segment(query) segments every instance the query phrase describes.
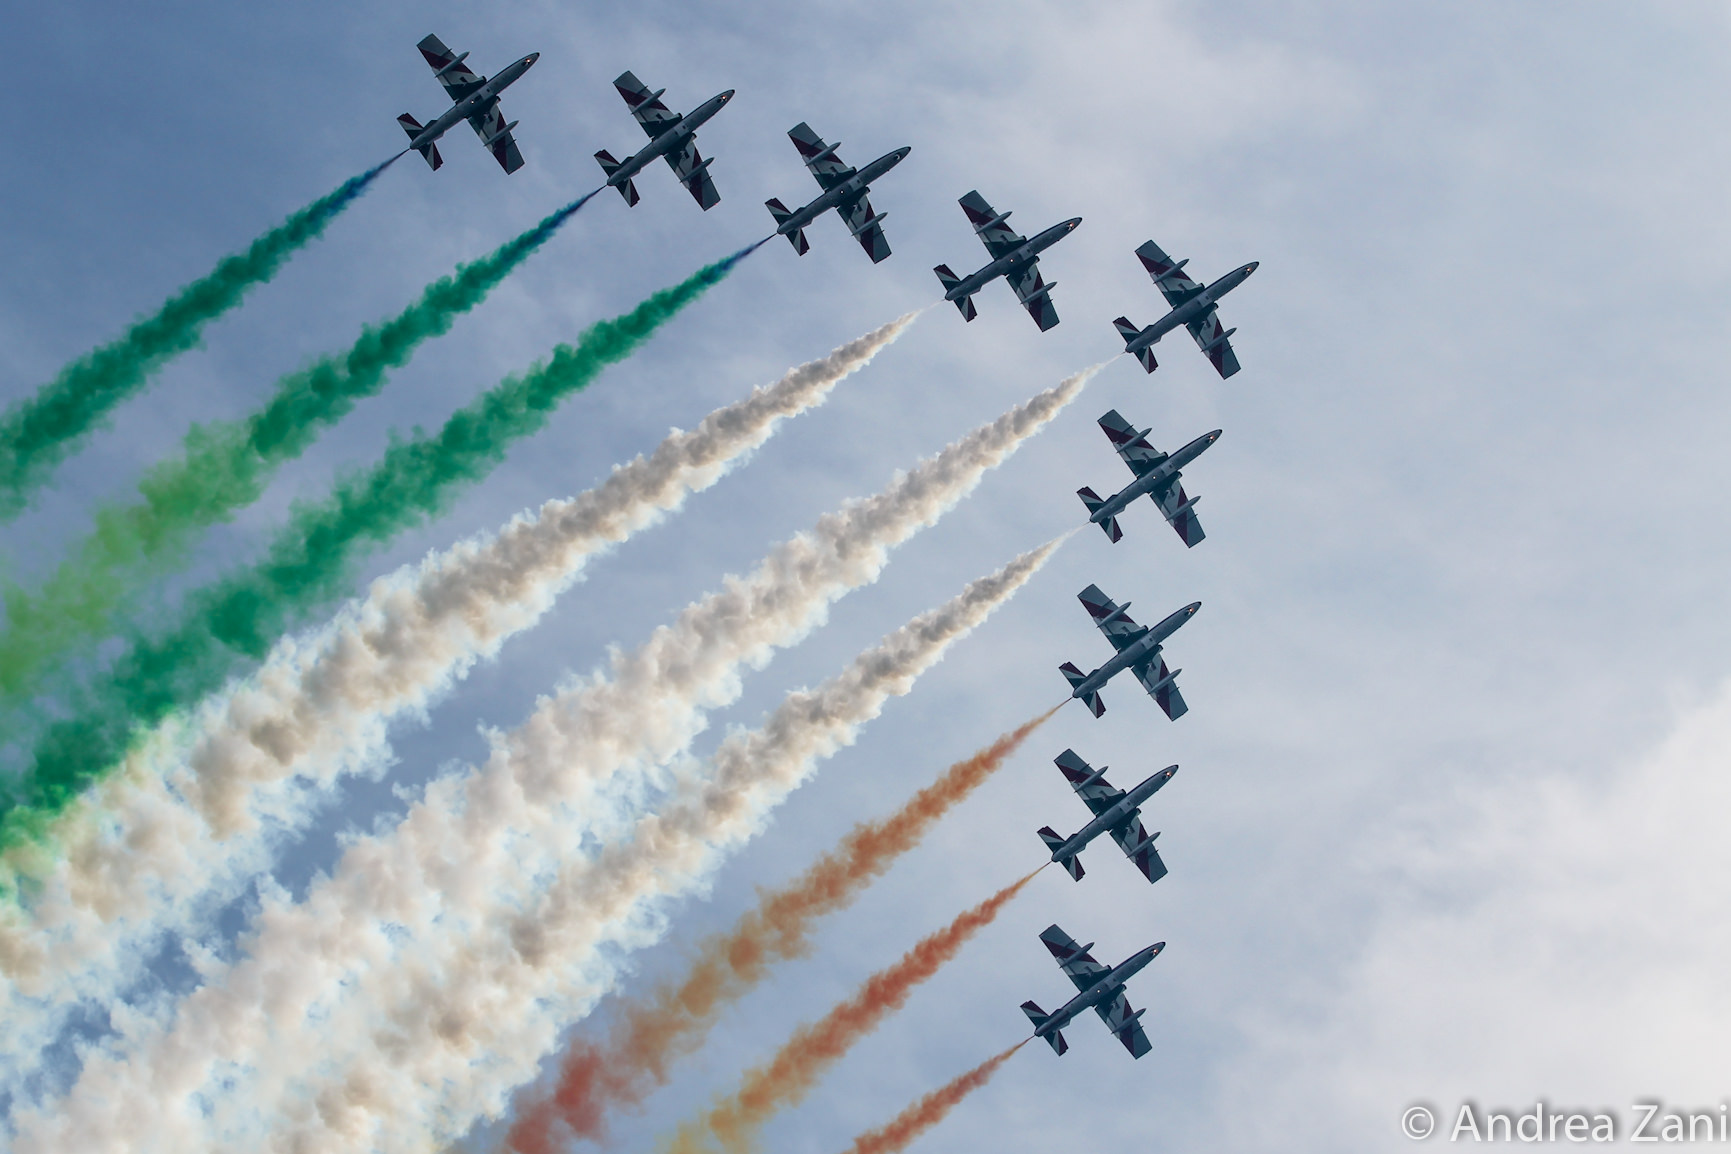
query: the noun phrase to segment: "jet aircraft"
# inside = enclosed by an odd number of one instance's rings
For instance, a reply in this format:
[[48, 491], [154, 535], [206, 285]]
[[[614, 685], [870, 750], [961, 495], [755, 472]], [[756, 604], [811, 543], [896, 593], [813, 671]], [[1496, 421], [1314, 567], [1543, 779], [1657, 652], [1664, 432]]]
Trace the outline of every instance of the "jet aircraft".
[[1099, 524], [1113, 544], [1123, 537], [1116, 517], [1144, 493], [1156, 504], [1188, 548], [1192, 547], [1206, 537], [1192, 509], [1200, 498], [1188, 498], [1180, 481], [1182, 469], [1218, 440], [1222, 430], [1210, 431], [1169, 455], [1152, 448], [1146, 440], [1149, 430], [1136, 431], [1115, 409], [1098, 418], [1098, 424], [1136, 478], [1111, 498], [1103, 499], [1088, 486], [1076, 491], [1089, 511], [1090, 522]]
[[452, 107], [428, 125], [423, 126], [411, 115], [406, 113], [396, 118], [410, 138], [410, 147], [420, 153], [434, 171], [443, 164], [435, 142], [456, 123], [466, 119], [507, 174], [522, 167], [524, 160], [511, 133], [518, 121], [506, 122], [499, 106], [499, 94], [528, 70], [538, 59], [538, 52], [520, 58], [490, 79], [475, 74], [462, 63], [469, 53], [453, 54], [436, 35], [429, 35], [416, 45], [453, 102]]
[[840, 143], [826, 145], [804, 121], [787, 133], [824, 192], [799, 210], [789, 210], [777, 197], [764, 202], [776, 221], [777, 233], [787, 236], [797, 253], [802, 256], [810, 250], [803, 228], [834, 207], [874, 264], [886, 259], [891, 253], [880, 224], [887, 214], [875, 213], [867, 198], [870, 183], [891, 169], [909, 154], [911, 147], [902, 147], [857, 170], [839, 160], [835, 153]]
[[1172, 721], [1184, 714], [1188, 709], [1174, 680], [1182, 670], [1169, 671], [1161, 653], [1161, 643], [1189, 620], [1201, 605], [1197, 601], [1171, 614], [1151, 628], [1138, 625], [1126, 616], [1130, 603], [1118, 606], [1092, 583], [1077, 596], [1117, 652], [1115, 656], [1087, 675], [1068, 661], [1059, 667], [1072, 685], [1072, 697], [1081, 699], [1097, 718], [1106, 710], [1098, 692], [1114, 676], [1128, 667]]
[[1150, 239], [1134, 251], [1169, 304], [1170, 311], [1156, 322], [1140, 330], [1124, 316], [1113, 321], [1126, 343], [1126, 351], [1136, 355], [1149, 374], [1157, 368], [1152, 346], [1167, 333], [1184, 326], [1224, 380], [1239, 371], [1240, 365], [1228, 340], [1236, 329], [1222, 331], [1217, 312], [1217, 300], [1243, 282], [1260, 264], [1253, 261], [1230, 272], [1203, 288], [1182, 271], [1189, 259], [1175, 262]]
[[959, 277], [945, 264], [934, 269], [945, 290], [945, 299], [955, 303], [967, 322], [978, 315], [971, 297], [986, 284], [1000, 276], [1004, 276], [1042, 332], [1060, 323], [1049, 294], [1056, 283], [1044, 283], [1038, 269], [1038, 255], [1070, 233], [1081, 221], [1080, 216], [1053, 226], [1028, 240], [1005, 225], [1010, 212], [998, 213], [975, 191], [971, 191], [958, 201], [993, 260], [966, 278]]
[[1049, 1016], [1034, 1001], [1025, 1001], [1020, 1007], [1034, 1026], [1034, 1036], [1044, 1038], [1060, 1056], [1069, 1048], [1060, 1030], [1085, 1010], [1092, 1008], [1133, 1057], [1138, 1059], [1152, 1049], [1139, 1021], [1146, 1010], [1132, 1011], [1123, 992], [1127, 981], [1162, 952], [1165, 942], [1159, 942], [1141, 950], [1113, 969], [1102, 965], [1089, 954], [1092, 943], [1081, 947], [1055, 923], [1040, 934], [1041, 940], [1080, 993]]
[[640, 200], [632, 178], [659, 157], [663, 157], [705, 212], [721, 199], [707, 171], [713, 160], [702, 160], [695, 145], [695, 131], [722, 108], [734, 94], [732, 88], [709, 99], [685, 116], [672, 112], [660, 99], [666, 89], [651, 91], [628, 70], [613, 82], [634, 116], [650, 138], [650, 143], [621, 163], [605, 149], [594, 154], [606, 174], [606, 184], [617, 188], [630, 207]]
[[1085, 873], [1078, 856], [1099, 834], [1109, 832], [1127, 857], [1134, 862], [1150, 883], [1157, 882], [1169, 872], [1153, 843], [1161, 834], [1149, 835], [1141, 823], [1139, 806], [1167, 783], [1179, 768], [1175, 764], [1153, 775], [1127, 792], [1113, 787], [1103, 778], [1108, 766], [1095, 770], [1071, 749], [1067, 749], [1056, 758], [1054, 763], [1095, 816], [1080, 831], [1066, 839], [1047, 826], [1037, 831], [1052, 853], [1051, 860], [1061, 865], [1079, 882]]

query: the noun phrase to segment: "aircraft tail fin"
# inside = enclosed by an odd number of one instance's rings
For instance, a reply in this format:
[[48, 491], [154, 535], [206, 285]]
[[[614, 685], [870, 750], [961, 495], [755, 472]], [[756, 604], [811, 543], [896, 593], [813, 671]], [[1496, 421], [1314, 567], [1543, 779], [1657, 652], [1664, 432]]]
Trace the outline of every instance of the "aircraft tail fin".
[[[436, 146], [436, 142], [430, 142], [416, 148], [434, 171], [442, 166], [442, 158]], [[425, 128], [410, 114], [404, 113], [396, 119], [412, 142]]]
[[[617, 161], [606, 149], [597, 151], [594, 155], [611, 184], [612, 175], [621, 167], [621, 162]], [[616, 186], [629, 207], [637, 204], [640, 198], [633, 181], [628, 179]]]
[[[1082, 500], [1091, 515], [1095, 513], [1105, 502], [1089, 487], [1084, 487], [1076, 491], [1078, 495]], [[1122, 532], [1115, 517], [1108, 517], [1099, 522], [1112, 544], [1122, 539]]]
[[[961, 283], [961, 279], [945, 263], [933, 268], [947, 294]], [[978, 315], [971, 296], [963, 296], [954, 301], [966, 321], [972, 321]]]
[[[1085, 874], [1083, 867], [1077, 856], [1073, 854], [1068, 856], [1054, 859], [1068, 871], [1074, 880], [1080, 881]], [[1037, 831], [1049, 849], [1055, 853], [1063, 846], [1065, 840], [1048, 826]]]
[[[1021, 1004], [1021, 1008], [1037, 1031], [1051, 1019], [1034, 1001], [1028, 1001]], [[1045, 1036], [1046, 1040], [1058, 1055], [1064, 1054], [1069, 1047], [1060, 1030], [1055, 1030]]]
[[[1105, 707], [1097, 691], [1080, 694], [1076, 694], [1098, 719], [1105, 711]], [[1059, 667], [1074, 689], [1086, 681], [1088, 675], [1083, 673], [1073, 663], [1067, 662]]]
[[[1113, 321], [1114, 325], [1125, 341], [1127, 350], [1140, 332], [1126, 317], [1120, 316]], [[1151, 373], [1158, 367], [1151, 344], [1136, 350], [1135, 354], [1147, 373]]]

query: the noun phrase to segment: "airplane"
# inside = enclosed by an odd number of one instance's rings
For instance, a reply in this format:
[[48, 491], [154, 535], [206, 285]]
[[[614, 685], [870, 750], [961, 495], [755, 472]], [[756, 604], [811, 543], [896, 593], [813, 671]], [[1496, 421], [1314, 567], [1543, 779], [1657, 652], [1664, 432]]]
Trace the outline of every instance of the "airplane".
[[1193, 509], [1199, 498], [1188, 498], [1180, 482], [1182, 468], [1210, 447], [1222, 433], [1218, 429], [1203, 435], [1168, 456], [1151, 447], [1145, 438], [1150, 430], [1136, 431], [1114, 408], [1098, 419], [1098, 424], [1136, 478], [1111, 498], [1103, 499], [1088, 486], [1076, 491], [1089, 511], [1089, 522], [1099, 524], [1113, 544], [1123, 537], [1116, 517], [1144, 493], [1156, 504], [1188, 548], [1206, 538]]
[[1167, 333], [1184, 326], [1224, 380], [1239, 371], [1240, 365], [1228, 340], [1236, 329], [1222, 331], [1217, 314], [1217, 300], [1240, 284], [1260, 266], [1255, 260], [1230, 272], [1203, 288], [1182, 271], [1189, 259], [1175, 262], [1150, 239], [1134, 251], [1169, 304], [1170, 310], [1163, 318], [1140, 330], [1122, 315], [1113, 322], [1126, 343], [1126, 351], [1135, 354], [1149, 374], [1158, 367], [1151, 347]]
[[695, 131], [722, 108], [736, 92], [730, 88], [683, 116], [670, 111], [660, 98], [666, 89], [651, 91], [628, 70], [613, 82], [635, 117], [651, 139], [648, 145], [621, 163], [605, 149], [594, 154], [606, 174], [606, 184], [617, 188], [630, 207], [640, 200], [632, 178], [658, 157], [663, 157], [703, 210], [713, 207], [721, 199], [707, 171], [713, 159], [704, 161], [695, 147]]
[[1089, 954], [1092, 943], [1081, 947], [1055, 923], [1040, 934], [1041, 940], [1080, 993], [1049, 1016], [1032, 1000], [1022, 1003], [1020, 1007], [1034, 1026], [1034, 1036], [1045, 1039], [1059, 1056], [1069, 1049], [1060, 1029], [1091, 1007], [1136, 1060], [1153, 1049], [1138, 1021], [1147, 1010], [1131, 1011], [1123, 990], [1128, 980], [1161, 953], [1166, 943], [1159, 942], [1141, 950], [1113, 969], [1102, 965]]
[[787, 236], [799, 256], [810, 250], [803, 228], [832, 207], [843, 217], [852, 235], [858, 240], [874, 264], [886, 259], [891, 252], [880, 225], [887, 214], [876, 214], [867, 198], [870, 183], [891, 169], [909, 154], [911, 147], [904, 147], [884, 155], [858, 171], [840, 161], [836, 154], [839, 143], [826, 145], [804, 121], [787, 133], [824, 192], [799, 210], [789, 210], [777, 197], [764, 202], [777, 223], [777, 233]]
[[1101, 833], [1110, 832], [1113, 839], [1152, 884], [1169, 872], [1153, 843], [1161, 834], [1149, 835], [1141, 823], [1139, 806], [1167, 783], [1177, 773], [1177, 765], [1167, 767], [1126, 792], [1112, 787], [1104, 778], [1107, 766], [1095, 770], [1070, 748], [1055, 758], [1055, 764], [1095, 816], [1079, 832], [1065, 839], [1046, 826], [1037, 831], [1052, 853], [1051, 860], [1063, 866], [1077, 882], [1085, 873], [1078, 855]]
[[977, 315], [972, 299], [973, 294], [996, 277], [1004, 276], [1042, 332], [1060, 323], [1049, 296], [1056, 283], [1043, 283], [1038, 268], [1038, 254], [1061, 239], [1082, 222], [1080, 217], [1065, 221], [1027, 239], [1004, 225], [1010, 213], [998, 213], [974, 190], [958, 200], [993, 260], [971, 275], [961, 279], [945, 264], [934, 269], [945, 290], [945, 299], [955, 303], [967, 322]]
[[1119, 607], [1096, 586], [1091, 584], [1077, 596], [1118, 654], [1087, 675], [1068, 661], [1059, 667], [1072, 685], [1072, 697], [1081, 699], [1097, 718], [1106, 710], [1098, 692], [1114, 676], [1128, 667], [1172, 721], [1183, 715], [1188, 709], [1174, 680], [1181, 670], [1169, 671], [1161, 654], [1161, 643], [1191, 618], [1201, 605], [1198, 601], [1176, 611], [1151, 628], [1138, 625], [1127, 617], [1128, 602]]
[[442, 159], [435, 142], [459, 121], [466, 120], [508, 175], [523, 166], [524, 160], [511, 133], [518, 121], [506, 122], [499, 106], [499, 94], [538, 61], [538, 52], [523, 56], [490, 79], [475, 74], [462, 63], [469, 53], [453, 54], [436, 35], [429, 35], [416, 45], [453, 102], [452, 107], [425, 127], [407, 112], [396, 119], [410, 138], [410, 148], [420, 153], [434, 171], [441, 167]]

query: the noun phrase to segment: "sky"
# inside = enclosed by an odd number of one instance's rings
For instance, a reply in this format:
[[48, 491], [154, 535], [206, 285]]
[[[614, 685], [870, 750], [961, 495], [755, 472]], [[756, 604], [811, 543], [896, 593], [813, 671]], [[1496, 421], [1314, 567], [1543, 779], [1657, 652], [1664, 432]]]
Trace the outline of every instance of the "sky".
[[[784, 133], [803, 119], [854, 164], [912, 145], [872, 194], [895, 255], [873, 267], [832, 216], [814, 223], [804, 258], [775, 238], [628, 361], [611, 369], [443, 516], [370, 559], [369, 579], [599, 480], [616, 464], [799, 363], [941, 295], [930, 267], [985, 262], [955, 199], [975, 188], [1027, 234], [1078, 214], [1084, 223], [1041, 261], [1063, 323], [1040, 334], [1001, 283], [982, 290], [971, 325], [941, 301], [821, 409], [795, 419], [734, 475], [590, 568], [547, 617], [394, 738], [390, 772], [345, 786], [274, 874], [294, 894], [334, 863], [346, 833], [390, 825], [422, 782], [487, 754], [484, 727], [510, 728], [566, 677], [591, 671], [790, 534], [1038, 390], [1121, 351], [1112, 317], [1148, 324], [1163, 308], [1132, 250], [1151, 237], [1203, 280], [1255, 259], [1260, 270], [1221, 305], [1244, 371], [1223, 382], [1181, 334], [1160, 344], [1157, 373], [1118, 356], [1065, 413], [802, 643], [756, 674], [699, 743], [705, 749], [1020, 552], [1083, 525], [1026, 588], [803, 787], [701, 897], [671, 906], [665, 939], [634, 957], [625, 993], [677, 974], [690, 949], [865, 818], [885, 814], [947, 765], [1064, 698], [1059, 662], [1091, 668], [1108, 654], [1074, 596], [1092, 581], [1148, 622], [1194, 599], [1203, 607], [1166, 650], [1192, 709], [1174, 724], [1124, 678], [1099, 721], [1070, 704], [979, 793], [725, 1021], [645, 1109], [617, 1119], [611, 1148], [644, 1149], [916, 939], [1042, 861], [1036, 828], [1076, 829], [1086, 817], [1050, 761], [1069, 745], [1123, 787], [1174, 761], [1181, 772], [1144, 811], [1172, 873], [1152, 888], [1101, 841], [1080, 884], [1051, 869], [766, 1135], [775, 1150], [834, 1152], [920, 1094], [1027, 1034], [1017, 1004], [1069, 992], [1036, 935], [1056, 921], [1110, 964], [1157, 939], [1168, 947], [1128, 988], [1155, 1050], [1135, 1063], [1095, 1023], [1078, 1020], [1066, 1056], [1029, 1046], [920, 1145], [1199, 1151], [1403, 1149], [1403, 1110], [1585, 1108], [1632, 1120], [1637, 1100], [1718, 1111], [1723, 1083], [1731, 864], [1721, 831], [1731, 713], [1725, 308], [1731, 304], [1728, 18], [1721, 6], [997, 3], [107, 5], [72, 1], [12, 13], [8, 65], [30, 112], [0, 121], [0, 380], [9, 403], [306, 202], [404, 146], [395, 115], [429, 119], [445, 106], [413, 44], [433, 31], [487, 74], [531, 50], [541, 59], [504, 99], [527, 165], [509, 178], [458, 129], [436, 174], [411, 154], [109, 424], [5, 534], [8, 575], [36, 578], [196, 422], [245, 415], [276, 380], [601, 181], [592, 153], [641, 140], [610, 80], [629, 68], [681, 112], [728, 87], [739, 93], [697, 137], [723, 199], [705, 214], [662, 168], [643, 173], [634, 209], [609, 191], [201, 546], [186, 575], [148, 594], [154, 604], [255, 555], [293, 504], [603, 318], [770, 231], [763, 200], [816, 195]], [[1112, 407], [1168, 450], [1217, 427], [1222, 440], [1184, 473], [1208, 539], [1188, 552], [1146, 504], [1127, 513], [1117, 545], [1087, 525], [1073, 490], [1128, 481], [1093, 419]], [[157, 970], [170, 991], [197, 981], [170, 946]], [[250, 914], [242, 900], [208, 946], [229, 949]], [[611, 1021], [604, 1000], [578, 1035]], [[75, 1072], [68, 1044], [50, 1084]]]

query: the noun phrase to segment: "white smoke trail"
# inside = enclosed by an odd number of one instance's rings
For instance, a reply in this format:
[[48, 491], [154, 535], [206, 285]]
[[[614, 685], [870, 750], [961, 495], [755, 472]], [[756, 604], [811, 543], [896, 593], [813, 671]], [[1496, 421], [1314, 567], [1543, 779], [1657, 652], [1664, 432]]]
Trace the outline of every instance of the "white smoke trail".
[[[705, 712], [738, 696], [740, 673], [811, 630], [834, 598], [875, 578], [893, 547], [938, 518], [1076, 395], [1099, 366], [1063, 381], [894, 479], [884, 492], [821, 518], [815, 530], [776, 546], [753, 573], [694, 605], [631, 654], [615, 654], [610, 676], [594, 675], [541, 702], [532, 718], [497, 745], [483, 770], [434, 782], [393, 832], [352, 843], [332, 877], [316, 884], [298, 907], [273, 899], [261, 915], [241, 962], [211, 970], [206, 985], [181, 1001], [174, 1023], [124, 1022], [116, 1045], [88, 1057], [78, 1082], [56, 1110], [19, 1112], [17, 1151], [232, 1148], [250, 1123], [264, 1127], [243, 1143], [258, 1145], [286, 1121], [315, 1120], [324, 1130], [324, 1149], [371, 1149], [368, 1133], [381, 1115], [405, 1111], [424, 1117], [439, 1087], [419, 1086], [412, 1100], [386, 1100], [364, 1084], [346, 1083], [342, 1095], [300, 1099], [293, 1086], [330, 1063], [323, 1025], [348, 984], [369, 970], [389, 970], [434, 937], [450, 941], [481, 931], [503, 911], [526, 908], [560, 863], [574, 858], [593, 817], [581, 809], [612, 774], [664, 764], [686, 747], [703, 725]], [[436, 1025], [442, 1036], [460, 1037], [479, 1024], [454, 1011]]]
[[80, 1000], [107, 1004], [137, 979], [160, 934], [193, 932], [270, 864], [274, 837], [305, 822], [314, 790], [385, 758], [387, 723], [426, 706], [512, 635], [534, 624], [577, 577], [587, 559], [657, 521], [766, 441], [782, 420], [823, 402], [834, 387], [902, 333], [918, 314], [912, 312], [787, 373], [781, 380], [707, 416], [694, 432], [673, 431], [652, 454], [620, 466], [597, 488], [516, 519], [494, 538], [471, 540], [374, 583], [367, 596], [308, 639], [285, 639], [246, 684], [156, 735], [63, 820], [56, 855], [27, 850], [13, 856], [31, 878], [31, 906], [0, 909], [0, 970], [12, 985], [0, 1007], [0, 1077], [14, 1084]]
[[658, 903], [703, 887], [726, 852], [758, 833], [767, 814], [812, 773], [818, 761], [850, 743], [891, 697], [908, 693], [919, 676], [1034, 576], [1063, 539], [1026, 553], [883, 639], [818, 688], [792, 692], [759, 730], [729, 735], [706, 767], [685, 760], [669, 798], [590, 859], [564, 863], [551, 885], [530, 905], [499, 908], [484, 926], [447, 942], [455, 949], [429, 950], [425, 941], [402, 953], [393, 970], [358, 973], [354, 992], [321, 1027], [327, 1049], [357, 1047], [353, 1061], [331, 1063], [300, 1084], [304, 1108], [279, 1135], [283, 1150], [348, 1149], [334, 1144], [332, 1103], [376, 1101], [385, 1109], [346, 1107], [335, 1126], [360, 1136], [354, 1149], [409, 1150], [456, 1137], [481, 1117], [500, 1114], [512, 1089], [532, 1077], [563, 1029], [615, 983], [617, 952], [646, 945], [659, 933]]

